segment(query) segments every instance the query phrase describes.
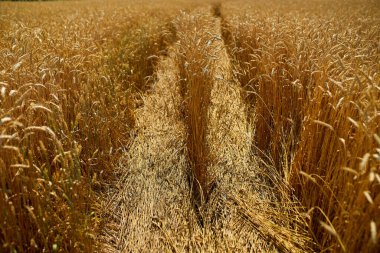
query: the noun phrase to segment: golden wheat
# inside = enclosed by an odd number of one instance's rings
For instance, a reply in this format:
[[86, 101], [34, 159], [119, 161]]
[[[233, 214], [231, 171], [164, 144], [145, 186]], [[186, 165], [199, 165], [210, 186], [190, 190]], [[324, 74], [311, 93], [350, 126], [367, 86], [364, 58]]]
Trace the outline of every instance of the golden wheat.
[[379, 12], [370, 1], [359, 8], [358, 2], [346, 3], [334, 1], [334, 7], [329, 6], [332, 2], [314, 1], [307, 6], [297, 1], [292, 5], [259, 2], [254, 6], [249, 7], [246, 16], [239, 10], [224, 12], [224, 37], [229, 47], [230, 54], [235, 60], [237, 75], [245, 90], [243, 94], [252, 108], [252, 113], [257, 115], [254, 138], [256, 151], [275, 165], [294, 189], [301, 202], [307, 209], [310, 227], [321, 250], [356, 252], [373, 252], [378, 250], [376, 228], [380, 222], [378, 210], [378, 189], [375, 178], [379, 171], [379, 162], [375, 159], [379, 145], [375, 139], [379, 131], [379, 116], [377, 112], [379, 108], [379, 49], [378, 45], [379, 37], [378, 28]]
[[246, 0], [207, 3], [176, 0], [139, 1], [109, 1], [0, 3], [0, 252], [12, 252], [225, 251], [295, 252], [316, 251], [353, 252], [380, 252], [379, 236], [380, 212], [380, 75], [380, 11], [377, 1], [335, 0], [290, 1], [260, 0], [252, 3]]
[[129, 4], [117, 2], [108, 7], [100, 3], [85, 3], [56, 3], [52, 4], [24, 3], [15, 6], [10, 3], [1, 3], [1, 56], [0, 161], [1, 196], [0, 238], [2, 250], [13, 252], [69, 251], [95, 251], [95, 236], [101, 223], [100, 216], [102, 212], [97, 202], [100, 190], [107, 186], [105, 179], [112, 177], [114, 164], [127, 145], [131, 128], [134, 122], [132, 111], [133, 105], [131, 93], [146, 89], [147, 77], [153, 75], [154, 58], [146, 59], [150, 56], [162, 54], [170, 38], [162, 32], [170, 14], [157, 11], [154, 6], [147, 7], [143, 15]]

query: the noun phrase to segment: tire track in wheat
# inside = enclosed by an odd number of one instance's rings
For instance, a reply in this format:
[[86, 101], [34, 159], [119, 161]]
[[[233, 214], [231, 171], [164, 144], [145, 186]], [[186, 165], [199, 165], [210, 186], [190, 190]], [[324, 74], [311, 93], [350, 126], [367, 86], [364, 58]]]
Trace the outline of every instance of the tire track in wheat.
[[[289, 221], [289, 212], [281, 208], [281, 181], [269, 167], [263, 167], [251, 152], [252, 128], [247, 121], [245, 106], [240, 94], [240, 86], [233, 77], [231, 65], [221, 35], [220, 19], [213, 17], [209, 9], [202, 9], [188, 14], [182, 13], [176, 21], [176, 27], [180, 30], [179, 41], [170, 48], [167, 57], [161, 59], [157, 71], [157, 81], [149, 92], [142, 96], [143, 106], [135, 111], [136, 124], [135, 137], [128, 151], [120, 162], [120, 179], [117, 190], [109, 202], [109, 211], [112, 215], [114, 222], [108, 225], [107, 244], [104, 251], [113, 252], [274, 252], [278, 251], [293, 252], [301, 252], [306, 240], [302, 236], [289, 239], [299, 228]], [[194, 209], [189, 177], [189, 164], [186, 147], [186, 131], [182, 111], [183, 102], [180, 93], [178, 62], [176, 54], [187, 36], [193, 36], [192, 29], [197, 30], [209, 38], [204, 46], [212, 60], [209, 69], [213, 79], [210, 106], [208, 112], [207, 144], [210, 149], [211, 162], [208, 168], [210, 176], [215, 185], [207, 203], [203, 204], [201, 214], [203, 221], [199, 223], [199, 216]], [[285, 218], [284, 223], [278, 218]], [[301, 242], [295, 243], [295, 239]]]
[[[208, 140], [211, 155], [214, 161], [209, 171], [216, 183], [216, 188], [210, 199], [207, 210], [208, 229], [213, 232], [208, 234], [208, 245], [215, 245], [214, 251], [238, 251], [248, 252], [252, 251], [269, 252], [274, 252], [280, 249], [285, 249], [291, 251], [297, 251], [297, 247], [285, 240], [284, 236], [272, 229], [271, 231], [262, 227], [252, 226], [245, 216], [245, 212], [252, 206], [257, 210], [266, 213], [262, 216], [256, 216], [257, 222], [265, 226], [276, 226], [271, 219], [277, 210], [272, 210], [269, 203], [278, 201], [276, 189], [270, 187], [270, 179], [266, 178], [266, 173], [270, 174], [275, 171], [266, 171], [267, 168], [260, 167], [256, 157], [251, 154], [252, 138], [252, 128], [247, 120], [245, 105], [241, 95], [240, 84], [233, 78], [231, 64], [221, 36], [221, 26], [219, 18], [215, 18], [209, 32], [214, 35], [213, 45], [215, 58], [214, 65], [214, 85], [211, 96], [211, 105], [209, 111], [209, 129]], [[276, 180], [276, 174], [270, 175]], [[283, 231], [289, 232], [285, 227]]]
[[[201, 29], [207, 29], [206, 33], [211, 35], [211, 39], [207, 44], [211, 43], [209, 56], [214, 59], [210, 67], [214, 79], [209, 112], [207, 141], [209, 146], [212, 163], [208, 170], [210, 175], [216, 186], [204, 208], [204, 229], [202, 250], [221, 252], [230, 251], [249, 252], [253, 251], [266, 252], [284, 251], [289, 252], [304, 252], [308, 247], [309, 239], [300, 221], [299, 212], [287, 197], [286, 186], [278, 173], [271, 167], [263, 163], [251, 153], [252, 141], [252, 128], [247, 120], [245, 105], [241, 95], [241, 86], [233, 77], [231, 63], [221, 35], [221, 19], [216, 17], [205, 23]], [[205, 16], [210, 16], [211, 11], [209, 11]]]
[[165, 252], [174, 250], [183, 252], [186, 246], [185, 242], [189, 236], [189, 223], [191, 219], [190, 191], [188, 186], [186, 157], [184, 150], [185, 146], [184, 125], [179, 119], [178, 110], [180, 101], [176, 86], [178, 75], [173, 59], [173, 52], [169, 51], [169, 57], [161, 60], [157, 75], [158, 80], [150, 92], [143, 97], [143, 107], [135, 111], [136, 121], [136, 136], [128, 152], [124, 158], [120, 169], [125, 172], [120, 182], [121, 188], [114, 203], [114, 211], [118, 213], [120, 223], [114, 236], [115, 246], [116, 251], [137, 252], [147, 252], [156, 251]]

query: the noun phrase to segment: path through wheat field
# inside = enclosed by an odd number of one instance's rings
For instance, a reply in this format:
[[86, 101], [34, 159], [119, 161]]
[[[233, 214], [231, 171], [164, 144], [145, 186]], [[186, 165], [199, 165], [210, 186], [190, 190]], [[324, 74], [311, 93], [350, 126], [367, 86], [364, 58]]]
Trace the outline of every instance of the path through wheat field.
[[[178, 15], [174, 20], [177, 40], [168, 50], [168, 54], [160, 58], [157, 69], [157, 79], [149, 91], [141, 97], [142, 106], [135, 111], [136, 125], [131, 146], [120, 162], [120, 188], [111, 194], [106, 208], [112, 215], [112, 222], [106, 231], [105, 242], [110, 252], [153, 252], [253, 252], [257, 251], [276, 252], [304, 252], [310, 250], [312, 240], [308, 237], [306, 227], [300, 214], [297, 210], [298, 206], [286, 197], [286, 186], [281, 177], [272, 167], [265, 164], [251, 152], [253, 128], [242, 97], [240, 85], [233, 74], [229, 57], [221, 33], [221, 19], [214, 15], [212, 8], [204, 8]], [[203, 188], [202, 201], [191, 183], [192, 172], [187, 141], [187, 134], [198, 135], [194, 132], [187, 133], [188, 116], [183, 110], [194, 110], [195, 117], [202, 117], [202, 99], [206, 100], [205, 95], [199, 93], [203, 85], [208, 87], [203, 90], [210, 89], [208, 111], [199, 131], [205, 131], [205, 138], [196, 135], [195, 145], [203, 145], [197, 141], [205, 141], [211, 160], [207, 162], [207, 172], [210, 186], [207, 193]], [[188, 98], [183, 93], [181, 85], [193, 85], [199, 92]], [[180, 67], [187, 71], [187, 76], [183, 76]], [[191, 82], [192, 77], [197, 81]], [[201, 76], [202, 80], [195, 78]]]
[[40, 1], [0, 2], [0, 252], [106, 252], [361, 252], [365, 253], [380, 252], [380, 4], [373, 0], [224, 0], [220, 1], [154, 0], [84, 0], [80, 1]]

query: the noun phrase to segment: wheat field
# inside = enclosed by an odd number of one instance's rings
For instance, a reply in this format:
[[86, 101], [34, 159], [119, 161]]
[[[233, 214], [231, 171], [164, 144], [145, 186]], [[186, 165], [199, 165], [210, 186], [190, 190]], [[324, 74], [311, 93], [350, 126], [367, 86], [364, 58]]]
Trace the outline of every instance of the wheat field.
[[182, 0], [127, 0], [86, 1], [0, 2], [0, 252], [329, 252], [380, 252], [380, 3], [375, 0], [255, 0], [190, 1]]

